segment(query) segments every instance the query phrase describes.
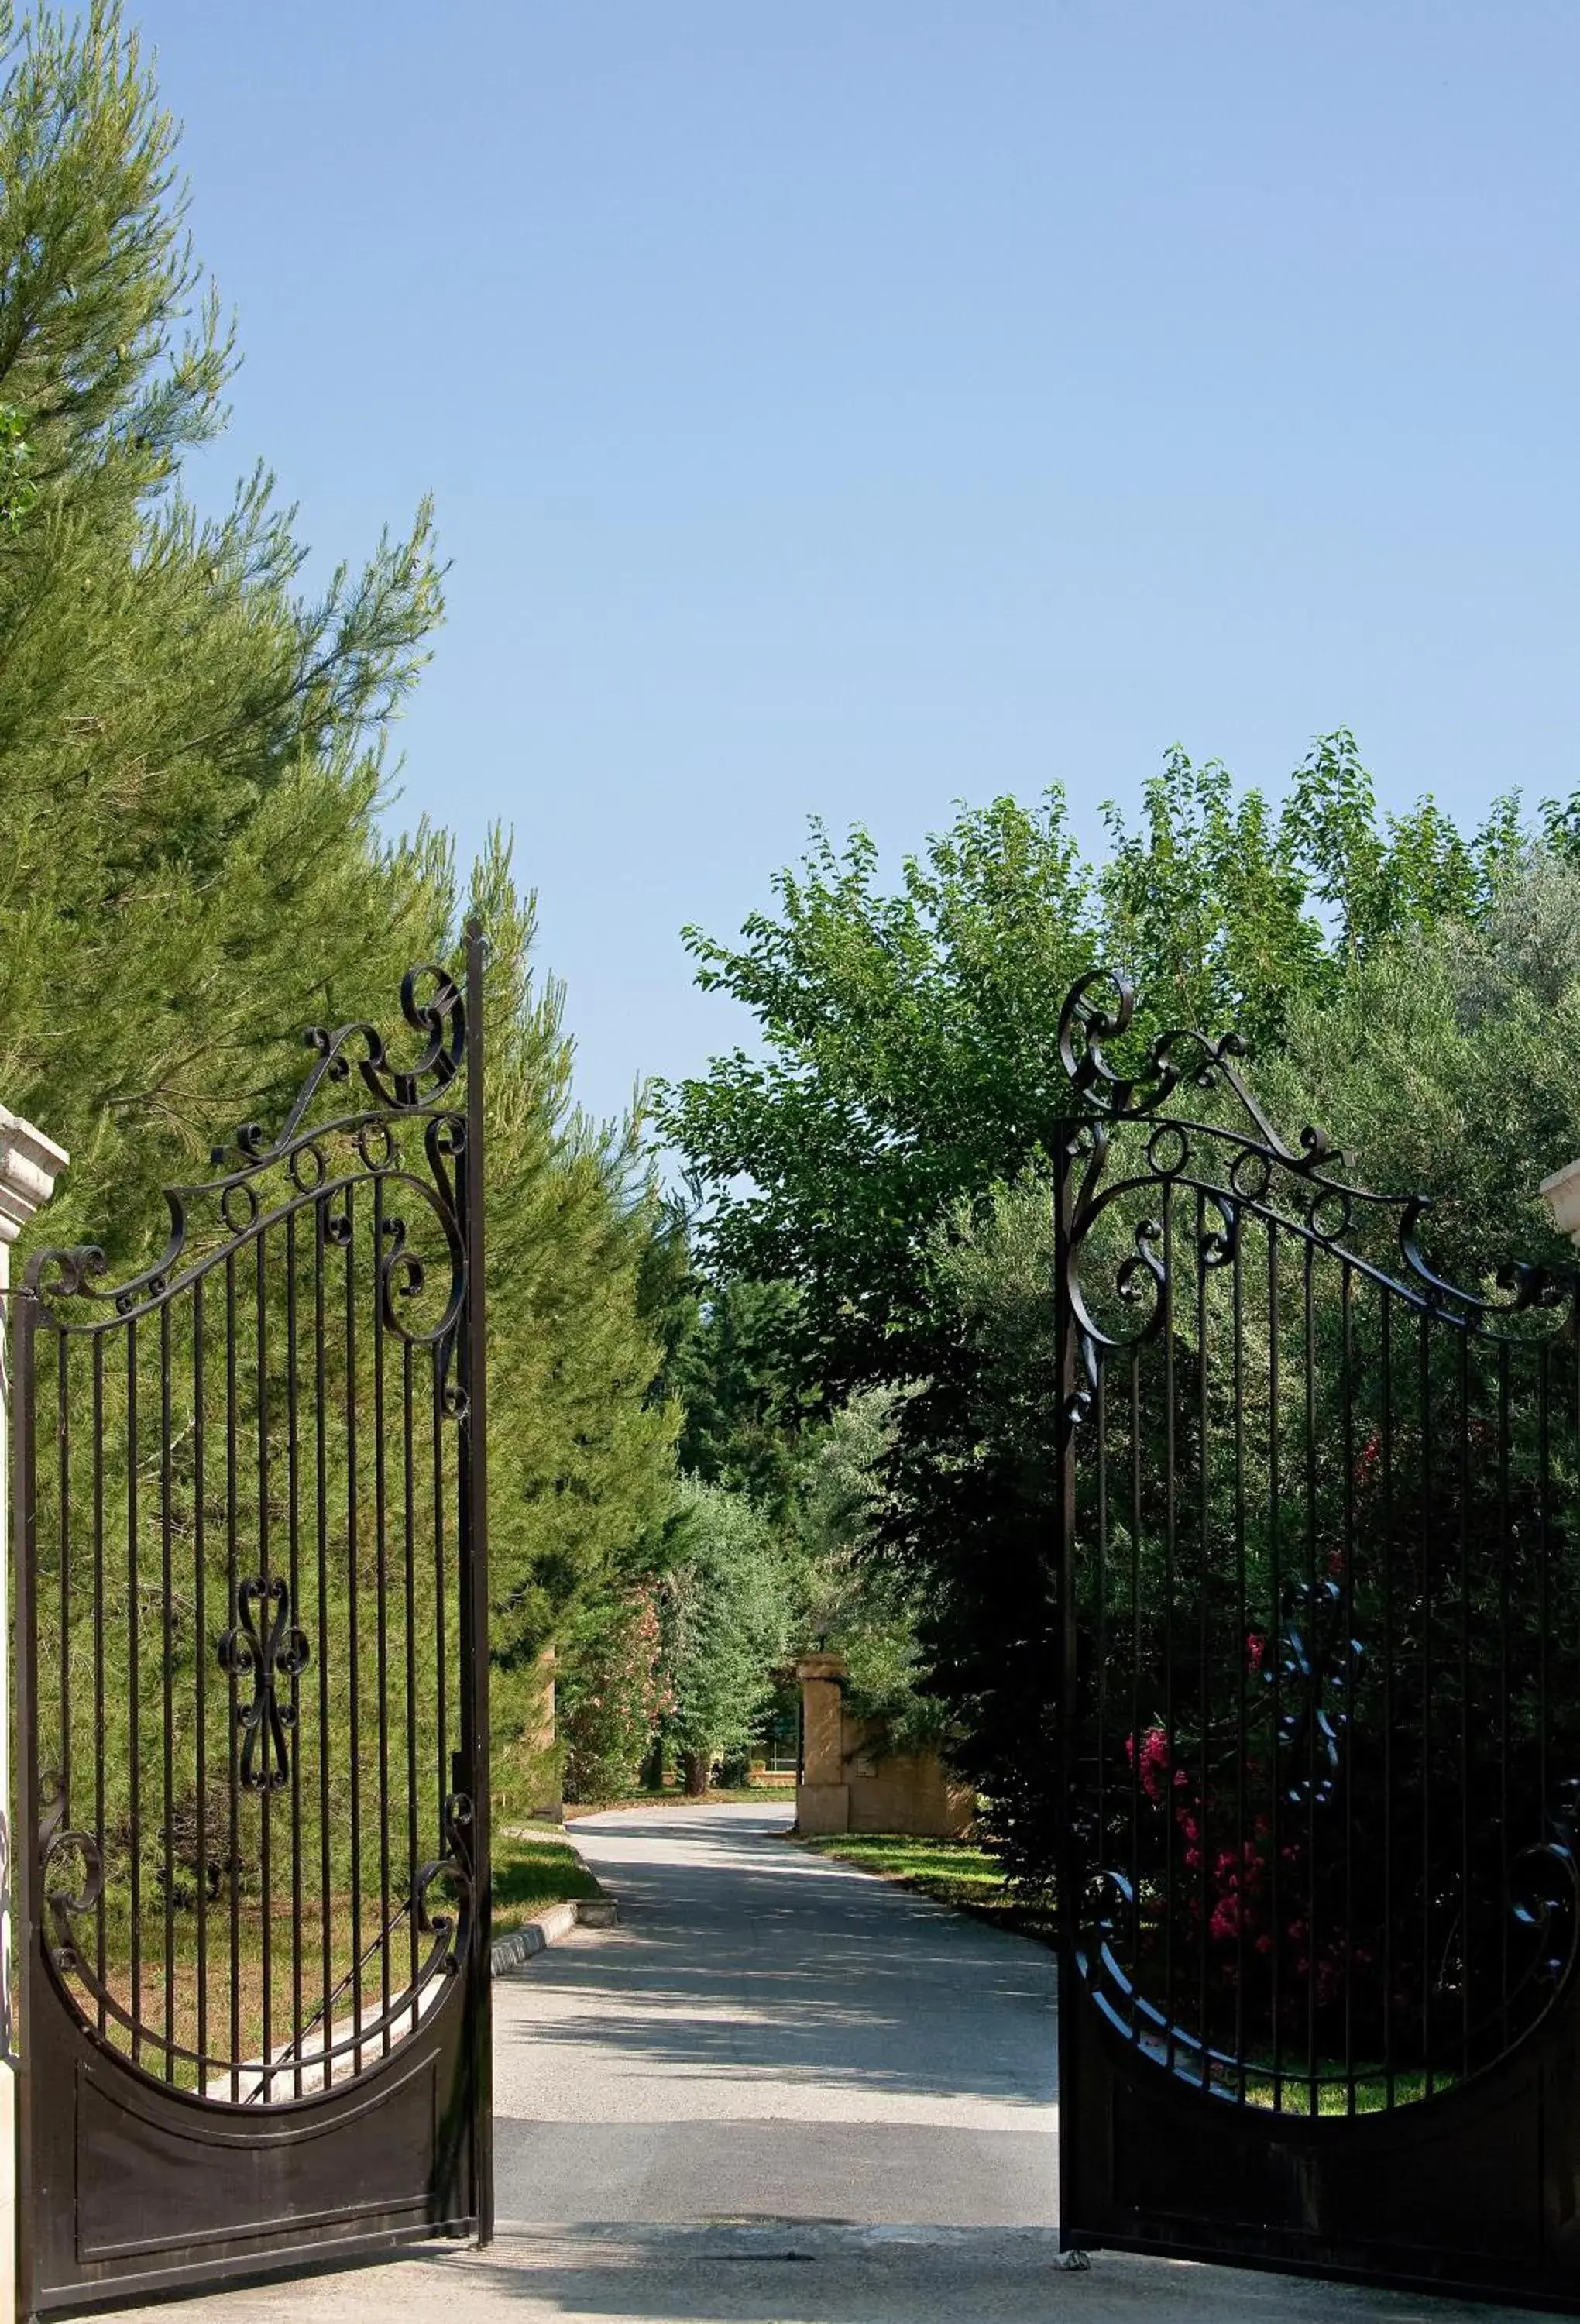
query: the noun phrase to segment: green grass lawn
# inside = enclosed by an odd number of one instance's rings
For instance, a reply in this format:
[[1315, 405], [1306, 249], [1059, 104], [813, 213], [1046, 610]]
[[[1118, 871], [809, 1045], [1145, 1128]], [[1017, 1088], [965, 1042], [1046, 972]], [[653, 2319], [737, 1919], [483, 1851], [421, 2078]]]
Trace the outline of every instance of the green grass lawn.
[[1007, 1929], [1051, 1942], [1053, 1935], [1051, 1911], [1012, 1897], [999, 1865], [987, 1850], [969, 1840], [918, 1838], [886, 1834], [843, 1834], [804, 1839], [795, 1843], [812, 1851], [848, 1862]]
[[604, 1892], [574, 1849], [558, 1835], [556, 1826], [518, 1827], [496, 1835], [493, 1846], [493, 1933], [507, 1934], [546, 1906], [563, 1901], [598, 1898]]

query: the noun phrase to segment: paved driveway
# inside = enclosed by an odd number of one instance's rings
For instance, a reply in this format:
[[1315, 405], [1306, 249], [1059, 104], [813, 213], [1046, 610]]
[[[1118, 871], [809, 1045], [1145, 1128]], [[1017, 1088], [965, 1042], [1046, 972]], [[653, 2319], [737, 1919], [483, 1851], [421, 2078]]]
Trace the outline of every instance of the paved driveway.
[[582, 1931], [499, 1988], [496, 2094], [499, 2216], [524, 2222], [681, 2222], [768, 2217], [861, 2224], [1048, 2227], [1055, 2217], [1054, 1971], [1051, 1953], [785, 1842], [790, 1812], [725, 1805], [701, 1811], [634, 1811], [578, 1823], [576, 1840], [621, 1905], [618, 1932]]
[[575, 1836], [620, 1903], [622, 1927], [578, 1932], [495, 1987], [499, 2238], [487, 2253], [435, 2249], [385, 2265], [138, 2311], [147, 2324], [371, 2324], [391, 2311], [440, 2324], [1515, 2324], [1514, 2312], [1102, 2253], [1087, 2273], [1060, 2273], [1054, 2231], [1053, 1970], [1049, 1954], [785, 1844], [783, 1812], [722, 1807], [628, 1812], [579, 1823]]

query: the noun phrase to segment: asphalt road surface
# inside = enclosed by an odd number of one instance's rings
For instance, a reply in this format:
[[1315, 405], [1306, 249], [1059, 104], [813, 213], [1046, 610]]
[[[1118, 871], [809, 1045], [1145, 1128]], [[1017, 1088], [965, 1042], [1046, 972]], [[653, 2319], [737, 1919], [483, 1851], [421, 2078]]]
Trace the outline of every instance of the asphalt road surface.
[[360, 2324], [393, 2310], [440, 2324], [1491, 2324], [1515, 2312], [1221, 2269], [1098, 2254], [1089, 2273], [1061, 2273], [1057, 2250], [1053, 1965], [1050, 1953], [787, 1844], [785, 1811], [724, 1806], [628, 1811], [578, 1823], [575, 1838], [620, 1905], [620, 1928], [580, 1931], [495, 1986], [498, 2241], [482, 2254], [445, 2246], [383, 2265], [137, 2311], [150, 2324]]
[[620, 1905], [618, 1931], [581, 1931], [501, 1988], [496, 2058], [497, 2193], [500, 2218], [532, 2223], [674, 2223], [771, 2218], [850, 2224], [1048, 2227], [1056, 2217], [1054, 1969], [1051, 1953], [785, 1841], [789, 1811], [724, 1806], [703, 1811], [634, 1811], [578, 1823], [576, 1841]]

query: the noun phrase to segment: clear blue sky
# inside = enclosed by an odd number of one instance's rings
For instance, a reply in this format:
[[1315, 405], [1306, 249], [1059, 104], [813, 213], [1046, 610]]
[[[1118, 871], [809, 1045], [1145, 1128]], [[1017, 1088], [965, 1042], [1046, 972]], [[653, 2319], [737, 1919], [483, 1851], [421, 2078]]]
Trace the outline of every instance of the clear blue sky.
[[1352, 724], [1389, 804], [1428, 789], [1466, 820], [1511, 783], [1539, 795], [1576, 786], [1579, 4], [1575, 0], [142, 0], [168, 101], [184, 120], [197, 245], [239, 317], [245, 355], [232, 432], [197, 478], [206, 497], [263, 454], [323, 555], [357, 554], [431, 487], [453, 572], [437, 659], [406, 720], [403, 817], [427, 809], [473, 844], [491, 817], [515, 825], [520, 872], [540, 890], [543, 960], [567, 977], [584, 1102], [616, 1109], [639, 1073], [691, 1071], [739, 1031], [725, 1005], [691, 991], [681, 922], [732, 930], [799, 844], [808, 813], [865, 822], [897, 853], [968, 800], [1064, 781], [1091, 841], [1103, 798], [1128, 800], [1171, 741], [1277, 785], [1320, 729]]

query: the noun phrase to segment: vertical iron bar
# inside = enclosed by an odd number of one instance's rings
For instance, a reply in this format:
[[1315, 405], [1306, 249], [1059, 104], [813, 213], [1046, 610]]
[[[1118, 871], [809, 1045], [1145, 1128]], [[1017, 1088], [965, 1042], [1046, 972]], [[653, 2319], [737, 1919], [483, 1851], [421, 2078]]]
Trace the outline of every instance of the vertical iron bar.
[[[227, 1763], [229, 1834], [229, 1980], [228, 2012], [230, 2096], [233, 2104], [239, 2102], [241, 2040], [240, 1886], [240, 1815], [237, 1724], [238, 1679], [232, 1657], [227, 1666]], [[225, 1326], [227, 1628], [239, 1619], [238, 1401], [237, 1388], [235, 1261], [234, 1247], [226, 1250], [225, 1261]]]
[[379, 1795], [380, 1941], [381, 2054], [388, 2056], [390, 2047], [390, 1887], [388, 1625], [388, 1508], [385, 1397], [386, 1375], [383, 1286], [386, 1227], [382, 1174], [374, 1173], [372, 1194], [372, 1234], [373, 1265], [372, 1332], [376, 1628], [377, 1752]]
[[[260, 1228], [254, 1240], [258, 1564], [265, 1590], [259, 1620], [267, 1626], [273, 1612], [269, 1592], [274, 1580], [271, 1536], [267, 1316], [266, 1231]], [[262, 1762], [266, 1777], [260, 1794], [260, 1833], [262, 1901], [261, 1985], [262, 2033], [261, 2099], [267, 2104], [273, 2098], [272, 1983], [272, 1837], [273, 1772], [266, 1755]]]
[[450, 1786], [450, 1734], [446, 1589], [445, 1469], [446, 1452], [446, 1419], [443, 1399], [443, 1351], [436, 1343], [430, 1352], [432, 1399], [433, 1487], [434, 1498], [433, 1524], [436, 1681], [436, 1694], [437, 1801], [441, 1822], [436, 1835], [437, 1853], [444, 1854], [446, 1845], [442, 1827], [443, 1803]]
[[1140, 1840], [1142, 1811], [1143, 1684], [1143, 1638], [1141, 1545], [1144, 1518], [1140, 1349], [1134, 1344], [1130, 1355], [1132, 1682], [1129, 1822], [1129, 1874], [1131, 1895], [1131, 2022], [1133, 2034], [1139, 2030], [1134, 2009], [1139, 1994], [1139, 1966], [1142, 1956]]
[[205, 1431], [206, 1369], [205, 1362], [204, 1277], [198, 1275], [193, 1285], [194, 1499], [194, 1655], [196, 1693], [195, 1776], [197, 1801], [196, 1883], [197, 2085], [199, 2095], [206, 2087], [208, 2052], [207, 1850], [208, 1823], [207, 1737], [208, 1649], [206, 1569], [207, 1555]]
[[1236, 1210], [1232, 1233], [1232, 1303], [1234, 1446], [1234, 1516], [1236, 1599], [1235, 1661], [1236, 1740], [1235, 1890], [1236, 1904], [1235, 2053], [1236, 2063], [1236, 2095], [1243, 2103], [1246, 2094], [1245, 2003], [1248, 1876], [1251, 1836], [1247, 1829], [1246, 1764], [1247, 1751], [1247, 1667], [1250, 1652], [1246, 1581], [1246, 1517], [1245, 1428], [1244, 1278], [1241, 1229], [1243, 1214]]
[[1470, 1333], [1467, 1326], [1461, 1329], [1459, 1340], [1460, 1472], [1459, 1477], [1460, 1701], [1461, 1865], [1460, 1893], [1462, 2079], [1471, 2072], [1472, 1911], [1474, 1903], [1471, 1869], [1471, 1667], [1469, 1511], [1471, 1487], [1470, 1448]]
[[1340, 1772], [1344, 1798], [1343, 1887], [1344, 2071], [1346, 2115], [1356, 2110], [1355, 2020], [1355, 1923], [1354, 1757], [1358, 1738], [1355, 1721], [1354, 1637], [1355, 1563], [1357, 1549], [1355, 1510], [1354, 1274], [1347, 1257], [1341, 1263], [1341, 1367], [1342, 1556], [1341, 1593], [1343, 1635], [1345, 1737]]
[[[402, 1370], [405, 1636], [406, 1665], [407, 1792], [408, 1795], [406, 1894], [409, 1900], [420, 1860], [418, 1771], [419, 1712], [417, 1659], [417, 1599], [414, 1455], [414, 1357], [412, 1342], [409, 1337], [402, 1342]], [[406, 1915], [409, 1939], [409, 1984], [413, 1994], [411, 2031], [418, 2023], [416, 1990], [419, 1950], [417, 1911], [409, 1908]]]
[[127, 1378], [127, 1451], [128, 1727], [130, 1868], [130, 2006], [133, 2024], [131, 2052], [133, 2063], [141, 2063], [142, 2012], [142, 2006], [141, 1731], [139, 1618], [140, 1608], [140, 1562], [139, 1558], [137, 1323], [134, 1317], [126, 1323]]
[[491, 2001], [490, 1987], [491, 1890], [489, 1697], [489, 1592], [486, 1402], [487, 1306], [484, 1227], [483, 936], [480, 921], [472, 920], [466, 934], [466, 1118], [464, 1167], [467, 1283], [463, 1382], [467, 1400], [464, 1429], [464, 1614], [468, 1683], [464, 1698], [467, 1772], [473, 1804], [475, 1909], [472, 1937], [473, 2013], [471, 2029], [474, 2084], [474, 2143], [477, 2234], [481, 2245], [492, 2239], [494, 2209], [491, 2107]]
[[1097, 1496], [1096, 1550], [1096, 1619], [1097, 1755], [1095, 1773], [1096, 1821], [1102, 1864], [1107, 1863], [1107, 1773], [1109, 1685], [1107, 1492], [1106, 1435], [1107, 1416], [1106, 1369], [1099, 1358], [1094, 1390], [1093, 1417], [1096, 1433], [1094, 1457]]
[[1198, 1326], [1199, 1517], [1197, 1553], [1199, 1628], [1199, 1719], [1201, 1760], [1195, 1846], [1199, 1858], [1197, 1888], [1197, 1932], [1201, 2080], [1204, 2089], [1208, 2084], [1210, 2054], [1209, 1996], [1210, 1915], [1208, 1881], [1209, 1847], [1209, 1738], [1213, 1698], [1209, 1673], [1210, 1638], [1209, 1613], [1211, 1560], [1208, 1460], [1209, 1425], [1208, 1368], [1209, 1350], [1209, 1314], [1205, 1194], [1199, 1189], [1196, 1198]]
[[174, 1620], [173, 1597], [171, 1317], [168, 1296], [160, 1306], [161, 1427], [161, 1531], [163, 1618], [162, 1737], [164, 1905], [163, 1918], [164, 2079], [172, 2084], [176, 2078], [176, 2041], [174, 1783]]
[[1315, 1245], [1306, 1239], [1302, 1253], [1302, 1348], [1304, 1369], [1304, 1417], [1307, 1515], [1307, 1665], [1304, 1707], [1307, 1736], [1306, 1867], [1307, 2070], [1309, 2080], [1309, 2110], [1313, 2116], [1319, 2112], [1319, 2067], [1317, 2018], [1318, 1968], [1317, 1814], [1318, 1720], [1322, 1708], [1318, 1567], [1319, 1518], [1317, 1407], [1317, 1353], [1314, 1338], [1314, 1294]]
[[[104, 1333], [96, 1329], [92, 1335], [93, 1530], [93, 1642], [95, 1736], [95, 1830], [103, 1847], [106, 1829], [106, 1724], [104, 1381]], [[99, 1994], [106, 1990], [107, 1961], [106, 1900], [102, 1892], [96, 1912], [96, 1967]], [[96, 2002], [96, 2023], [101, 2038], [106, 2034], [107, 2014], [102, 1998]]]
[[352, 1983], [354, 2048], [352, 2055], [353, 2073], [361, 2074], [363, 2063], [361, 2031], [363, 2008], [363, 1973], [361, 1742], [361, 1665], [359, 1633], [356, 1319], [354, 1234], [354, 1187], [345, 1188], [344, 1299], [346, 1407], [346, 1495], [348, 1582], [347, 1615], [347, 1654], [350, 1698], [350, 1789]]
[[1511, 1623], [1510, 1351], [1506, 1340], [1498, 1343], [1499, 1477], [1499, 1618], [1500, 1641], [1498, 1820], [1505, 1843], [1500, 1851], [1501, 1866], [1499, 1992], [1501, 1996], [1501, 2041], [1506, 2051], [1511, 2038], [1510, 1998], [1511, 1907], [1511, 1849], [1510, 1846], [1511, 1709]]
[[1268, 1480], [1270, 1618], [1266, 1650], [1271, 1654], [1270, 1831], [1269, 1872], [1271, 1935], [1270, 1969], [1273, 2110], [1281, 2110], [1283, 2100], [1282, 2013], [1284, 1932], [1281, 1904], [1281, 1877], [1283, 1768], [1281, 1764], [1282, 1670], [1284, 1650], [1280, 1492], [1280, 1370], [1281, 1286], [1277, 1223], [1270, 1214], [1267, 1223], [1269, 1345], [1269, 1451]]
[[1392, 1405], [1392, 1290], [1385, 1285], [1380, 1292], [1379, 1389], [1379, 1474], [1382, 1505], [1382, 1987], [1383, 2008], [1384, 2106], [1392, 2111], [1395, 2097], [1394, 2031], [1395, 1909], [1394, 1874], [1397, 1844], [1394, 1810], [1396, 1701], [1395, 1579], [1395, 1521]]
[[[285, 1220], [287, 1465], [288, 1555], [290, 1621], [301, 1623], [298, 1328], [298, 1252], [297, 1213], [291, 1210]], [[302, 1857], [301, 1737], [299, 1726], [294, 1733], [290, 1759], [291, 1940], [291, 2055], [294, 2061], [292, 2096], [302, 2096], [303, 1991], [302, 1932], [304, 1905]]]
[[[15, 1377], [11, 1406], [12, 1504], [18, 1529], [14, 1558], [17, 1775], [15, 1787], [22, 1844], [11, 1850], [15, 1921], [19, 1937], [22, 2025], [31, 2027], [46, 1994], [39, 1868], [41, 1791], [37, 1571], [36, 1378], [34, 1277], [30, 1269], [23, 1296], [5, 1302]], [[36, 2311], [37, 2236], [41, 2209], [37, 2173], [41, 2093], [31, 2053], [34, 2044], [24, 2034], [17, 2092], [16, 2189], [17, 2315], [29, 2318]]]
[[326, 1199], [321, 1197], [313, 1204], [313, 1262], [315, 1460], [315, 1516], [317, 1565], [320, 1932], [322, 1996], [319, 2017], [324, 2089], [333, 2087], [334, 2067], [329, 2052], [333, 2046], [334, 1927], [328, 1615], [328, 1513], [327, 1382], [326, 1343]]
[[[1056, 1574], [1058, 1594], [1060, 1783], [1063, 1811], [1060, 1822], [1056, 1878], [1060, 1957], [1058, 1992], [1061, 2118], [1073, 2129], [1079, 2118], [1079, 2060], [1076, 2006], [1079, 1935], [1077, 1900], [1083, 1871], [1078, 1854], [1079, 1647], [1071, 1393], [1075, 1377], [1075, 1330], [1069, 1296], [1075, 1157], [1072, 1128], [1064, 1124], [1055, 1142], [1054, 1231], [1055, 1409], [1054, 1416]], [[1067, 2248], [1080, 2209], [1079, 2140], [1071, 2134], [1061, 2146], [1061, 2248]]]
[[1550, 1593], [1551, 1544], [1550, 1342], [1543, 1339], [1539, 1347], [1538, 1379], [1539, 1415], [1539, 1627], [1538, 1647], [1538, 1795], [1539, 1818], [1534, 1836], [1539, 1841], [1546, 1837], [1549, 1799], [1548, 1778], [1548, 1647], [1551, 1616]]
[[60, 1770], [65, 1812], [69, 1821], [72, 1787], [72, 1734], [70, 1664], [70, 1557], [69, 1508], [70, 1498], [68, 1334], [63, 1329], [56, 1333], [56, 1368], [57, 1534], [59, 1551], [59, 1718]]
[[1430, 1500], [1430, 1312], [1422, 1310], [1419, 1328], [1419, 1379], [1421, 1488], [1418, 1530], [1421, 1581], [1421, 1773], [1422, 1948], [1421, 2041], [1424, 2096], [1432, 2095], [1431, 2037], [1432, 2028], [1431, 1993], [1433, 1973], [1431, 1760], [1432, 1706], [1431, 1630], [1433, 1615]]
[[1164, 1812], [1164, 1962], [1166, 2063], [1174, 2070], [1178, 2011], [1176, 1988], [1175, 1894], [1176, 1827], [1174, 1810], [1179, 1749], [1174, 1626], [1174, 1603], [1177, 1581], [1177, 1424], [1173, 1302], [1173, 1182], [1165, 1179], [1162, 1204], [1162, 1311], [1165, 1490], [1164, 1504], [1164, 1678], [1167, 1749]]

